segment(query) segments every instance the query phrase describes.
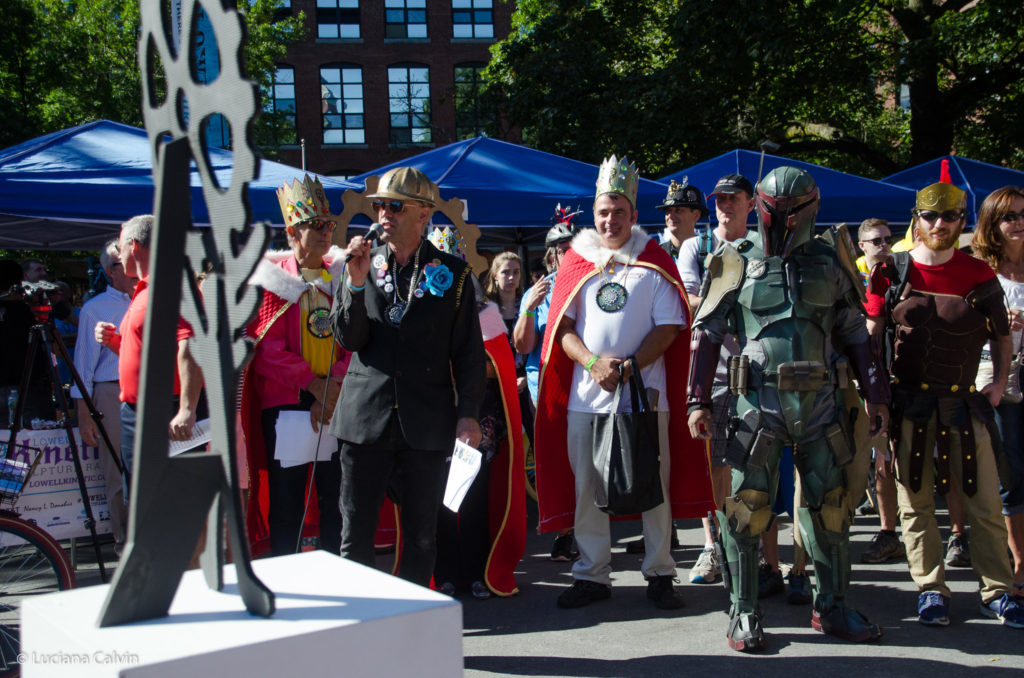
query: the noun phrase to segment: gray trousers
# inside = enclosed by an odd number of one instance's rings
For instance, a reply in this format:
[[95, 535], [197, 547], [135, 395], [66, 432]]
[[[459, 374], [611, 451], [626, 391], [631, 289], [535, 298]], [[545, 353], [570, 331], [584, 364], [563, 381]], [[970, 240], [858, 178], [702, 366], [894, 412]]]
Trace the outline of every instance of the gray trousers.
[[[595, 506], [595, 490], [601, 479], [593, 465], [593, 424], [594, 414], [569, 411], [568, 416], [568, 433], [567, 437], [569, 461], [575, 478], [576, 505], [574, 526], [576, 542], [581, 558], [573, 564], [573, 578], [611, 585], [611, 544], [609, 516]], [[641, 569], [645, 577], [676, 575], [676, 564], [671, 554], [670, 543], [672, 526], [668, 482], [670, 467], [668, 433], [669, 412], [659, 412], [659, 437], [662, 451], [660, 471], [665, 502], [642, 514], [642, 533], [646, 549]]]

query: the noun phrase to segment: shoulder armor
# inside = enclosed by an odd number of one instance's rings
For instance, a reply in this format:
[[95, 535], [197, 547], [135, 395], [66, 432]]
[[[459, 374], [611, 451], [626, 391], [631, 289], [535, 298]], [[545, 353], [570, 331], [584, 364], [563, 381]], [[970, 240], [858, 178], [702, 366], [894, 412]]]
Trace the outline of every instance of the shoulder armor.
[[863, 281], [856, 264], [857, 254], [845, 223], [832, 226], [816, 239], [830, 246], [834, 249], [842, 270], [850, 280], [861, 304], [866, 303], [866, 298]]
[[1002, 336], [1008, 335], [1010, 331], [1008, 316], [1005, 303], [1005, 299], [1002, 287], [997, 279], [993, 277], [979, 285], [966, 296], [966, 300], [971, 307], [985, 315], [989, 320], [992, 331], [995, 335]]
[[745, 277], [746, 260], [733, 246], [723, 243], [709, 258], [707, 271], [709, 282], [707, 291], [697, 311], [696, 321], [700, 321], [711, 314], [728, 294], [740, 288]]

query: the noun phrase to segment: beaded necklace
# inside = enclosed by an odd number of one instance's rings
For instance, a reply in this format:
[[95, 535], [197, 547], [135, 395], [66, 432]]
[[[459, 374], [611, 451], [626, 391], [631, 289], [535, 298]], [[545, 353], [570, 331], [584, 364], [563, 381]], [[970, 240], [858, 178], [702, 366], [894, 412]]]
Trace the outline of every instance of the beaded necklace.
[[[404, 298], [400, 291], [400, 272], [405, 266], [399, 267], [396, 259], [394, 263], [394, 284], [392, 292], [392, 300], [387, 309], [388, 322], [393, 327], [399, 327], [408, 305], [409, 295], [416, 286], [419, 273], [421, 244], [416, 250], [413, 260], [413, 269], [408, 290]], [[394, 253], [389, 251], [388, 260], [392, 259]]]

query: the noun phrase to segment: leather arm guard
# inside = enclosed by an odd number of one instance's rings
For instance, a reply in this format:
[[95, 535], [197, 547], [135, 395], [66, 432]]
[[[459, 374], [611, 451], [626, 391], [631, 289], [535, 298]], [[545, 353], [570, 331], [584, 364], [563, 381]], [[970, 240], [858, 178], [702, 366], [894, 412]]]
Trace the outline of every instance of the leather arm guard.
[[722, 344], [713, 342], [708, 334], [704, 330], [698, 329], [692, 333], [687, 395], [687, 408], [688, 414], [696, 409], [711, 409], [713, 383], [719, 359]]
[[846, 347], [846, 352], [859, 385], [861, 397], [867, 402], [875, 404], [884, 404], [888, 405], [891, 401], [891, 393], [887, 374], [882, 367], [882, 362], [879, 353], [875, 348], [876, 343], [870, 340]]

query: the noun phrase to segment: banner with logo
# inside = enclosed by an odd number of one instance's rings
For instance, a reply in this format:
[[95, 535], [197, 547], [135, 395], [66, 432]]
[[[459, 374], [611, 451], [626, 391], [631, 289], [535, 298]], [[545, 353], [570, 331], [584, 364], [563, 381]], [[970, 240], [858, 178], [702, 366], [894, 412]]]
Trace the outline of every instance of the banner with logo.
[[[62, 429], [46, 430], [24, 430], [19, 432], [13, 459], [30, 464], [36, 452], [23, 446], [39, 449], [39, 460], [14, 509], [21, 517], [41, 527], [57, 540], [91, 535], [85, 524], [86, 515], [66, 431]], [[105, 491], [105, 481], [98, 447], [83, 446], [77, 429], [74, 429], [86, 488], [98, 534], [111, 533], [111, 526]], [[11, 431], [0, 429], [0, 449], [5, 456]]]

